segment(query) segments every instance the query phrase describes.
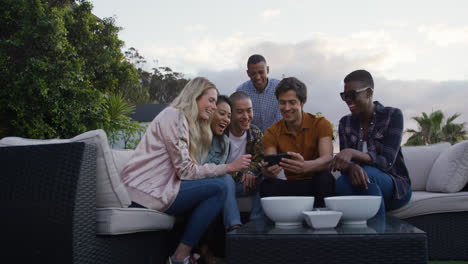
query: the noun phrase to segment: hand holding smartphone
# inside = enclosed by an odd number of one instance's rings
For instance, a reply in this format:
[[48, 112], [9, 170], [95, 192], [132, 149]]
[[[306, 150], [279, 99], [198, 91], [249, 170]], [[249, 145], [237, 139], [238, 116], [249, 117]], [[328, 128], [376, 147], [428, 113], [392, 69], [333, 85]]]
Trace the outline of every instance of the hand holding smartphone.
[[267, 167], [273, 166], [274, 165], [279, 164], [282, 158], [286, 158], [291, 159], [291, 157], [289, 154], [285, 153], [280, 153], [278, 154], [265, 155], [264, 157], [264, 161], [268, 163]]

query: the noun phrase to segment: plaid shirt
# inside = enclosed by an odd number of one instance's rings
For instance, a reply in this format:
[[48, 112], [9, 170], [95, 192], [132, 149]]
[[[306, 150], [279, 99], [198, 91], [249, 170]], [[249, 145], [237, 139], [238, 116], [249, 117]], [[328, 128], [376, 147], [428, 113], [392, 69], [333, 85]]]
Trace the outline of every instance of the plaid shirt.
[[[400, 109], [389, 107], [385, 107], [375, 100], [375, 112], [369, 124], [368, 131], [367, 146], [368, 150], [367, 154], [371, 157], [371, 161], [368, 165], [373, 166], [390, 175], [394, 184], [394, 191], [393, 198], [398, 200], [404, 197], [410, 189], [411, 185], [408, 173], [401, 150], [401, 144], [403, 129], [403, 116]], [[359, 116], [349, 114], [340, 119], [339, 126], [339, 136], [340, 150], [350, 148], [362, 151], [364, 131], [360, 124], [360, 120]]]
[[[230, 174], [236, 182], [240, 182], [241, 178], [244, 173], [249, 173], [254, 175], [259, 176], [261, 172], [261, 162], [264, 157], [263, 142], [263, 134], [261, 130], [255, 125], [251, 124], [249, 129], [246, 131], [247, 135], [247, 139], [246, 148], [245, 154], [250, 154], [252, 155], [251, 159], [251, 163], [249, 167], [240, 171], [231, 173]], [[225, 131], [226, 135], [229, 135], [229, 131], [227, 128]]]
[[281, 81], [273, 78], [268, 78], [268, 82], [267, 86], [264, 91], [260, 92], [255, 88], [251, 80], [245, 82], [238, 87], [235, 91], [241, 91], [247, 94], [250, 98], [252, 102], [253, 112], [253, 118], [252, 123], [261, 129], [262, 133], [265, 133], [266, 129], [272, 125], [276, 122], [282, 119], [282, 117], [277, 99], [275, 95], [275, 91], [277, 84]]

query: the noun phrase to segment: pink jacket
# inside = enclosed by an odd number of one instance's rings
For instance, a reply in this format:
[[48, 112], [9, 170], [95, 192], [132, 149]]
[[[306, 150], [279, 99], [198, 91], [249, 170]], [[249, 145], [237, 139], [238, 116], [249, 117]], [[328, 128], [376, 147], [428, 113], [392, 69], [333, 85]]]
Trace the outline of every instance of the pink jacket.
[[131, 200], [148, 208], [161, 211], [168, 209], [175, 199], [180, 189], [181, 180], [193, 180], [224, 175], [226, 174], [226, 164], [219, 165], [211, 164], [198, 165], [193, 162], [189, 155], [189, 134], [188, 123], [182, 111], [170, 106], [165, 109], [152, 121], [142, 139], [128, 163], [124, 167], [120, 176], [129, 193]]

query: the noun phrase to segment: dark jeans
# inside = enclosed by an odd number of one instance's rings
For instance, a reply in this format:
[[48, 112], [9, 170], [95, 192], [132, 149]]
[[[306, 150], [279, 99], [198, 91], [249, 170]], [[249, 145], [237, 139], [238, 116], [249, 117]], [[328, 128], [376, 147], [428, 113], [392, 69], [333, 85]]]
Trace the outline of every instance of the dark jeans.
[[324, 198], [335, 195], [335, 179], [329, 171], [318, 171], [311, 179], [301, 180], [288, 180], [272, 179], [265, 177], [260, 186], [260, 197], [281, 196], [314, 196], [315, 198], [314, 207], [325, 207]]
[[337, 179], [336, 190], [337, 195], [374, 195], [382, 197], [381, 205], [376, 215], [379, 216], [385, 216], [385, 211], [398, 209], [408, 203], [412, 194], [411, 188], [408, 190], [407, 195], [400, 200], [393, 199], [394, 187], [392, 178], [386, 173], [372, 166], [364, 166], [363, 169], [367, 174], [370, 181], [368, 185], [368, 190], [360, 186], [353, 186], [348, 176], [344, 174]]
[[[183, 180], [181, 183], [179, 192], [175, 200], [165, 213], [172, 215], [177, 215], [182, 214], [185, 212], [191, 212], [191, 214], [181, 240], [181, 242], [189, 246], [195, 246], [209, 225], [216, 217], [224, 205], [226, 197], [226, 184], [223, 178], [206, 178], [208, 179], [192, 180]], [[129, 207], [144, 207], [133, 202]]]

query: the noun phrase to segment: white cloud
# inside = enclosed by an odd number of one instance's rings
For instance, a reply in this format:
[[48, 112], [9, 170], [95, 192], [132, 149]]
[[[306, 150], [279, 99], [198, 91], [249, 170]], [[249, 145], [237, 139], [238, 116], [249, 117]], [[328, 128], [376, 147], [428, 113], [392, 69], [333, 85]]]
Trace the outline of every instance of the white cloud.
[[[308, 100], [305, 106], [305, 111], [313, 113], [320, 112], [334, 124], [337, 125], [340, 118], [350, 112], [337, 94], [343, 90], [342, 80], [349, 72], [361, 68], [368, 69], [372, 73], [376, 86], [373, 100], [379, 100], [382, 104], [399, 108], [403, 111], [405, 119], [405, 128], [417, 128], [411, 117], [418, 116], [422, 113], [440, 109], [448, 116], [458, 112], [462, 114], [455, 122], [468, 122], [468, 108], [465, 107], [465, 103], [468, 99], [468, 81], [457, 81], [447, 82], [390, 80], [384, 77], [383, 73], [376, 66], [390, 54], [370, 53], [363, 53], [361, 57], [349, 57], [343, 56], [343, 52], [324, 52], [324, 42], [320, 40], [313, 40], [292, 44], [288, 43], [284, 44], [269, 42], [263, 42], [252, 46], [248, 46], [247, 51], [239, 51], [245, 54], [259, 53], [264, 55], [270, 67], [270, 77], [281, 79], [282, 75], [296, 77], [303, 81], [308, 87]], [[199, 71], [200, 75], [207, 77], [215, 83], [223, 94], [231, 94], [239, 84], [248, 79], [243, 65], [236, 69], [220, 70], [206, 69]], [[403, 141], [404, 143], [409, 135], [405, 135]]]
[[361, 60], [364, 58], [368, 58], [366, 65], [380, 71], [385, 71], [394, 67], [399, 63], [415, 60], [415, 56], [411, 49], [405, 46], [397, 40], [388, 32], [384, 30], [377, 30], [375, 31], [364, 31], [350, 34], [350, 35], [339, 38], [329, 38], [322, 34], [317, 34], [317, 38], [321, 43], [320, 45], [322, 50], [327, 54], [334, 56], [342, 56], [350, 60]]
[[184, 29], [185, 31], [190, 32], [201, 32], [206, 30], [206, 27], [204, 25], [200, 24], [195, 24], [191, 25], [187, 25]]
[[153, 58], [158, 58], [160, 66], [168, 66], [177, 71], [194, 76], [205, 76], [214, 82], [223, 94], [231, 94], [239, 84], [248, 79], [245, 70], [245, 64], [249, 55], [256, 53], [264, 55], [270, 67], [270, 77], [281, 79], [282, 75], [295, 76], [306, 83], [309, 92], [305, 110], [312, 113], [320, 112], [337, 126], [340, 117], [350, 112], [337, 94], [343, 89], [342, 81], [346, 74], [357, 69], [367, 69], [373, 74], [376, 86], [374, 99], [384, 104], [402, 109], [405, 117], [405, 128], [415, 128], [416, 124], [411, 120], [411, 116], [418, 116], [422, 113], [440, 109], [449, 116], [458, 112], [462, 114], [456, 122], [468, 122], [468, 109], [464, 106], [468, 98], [468, 81], [451, 81], [453, 82], [391, 80], [385, 77], [390, 70], [401, 66], [401, 62], [415, 59], [414, 55], [408, 47], [393, 38], [391, 34], [382, 30], [361, 32], [338, 38], [331, 38], [324, 34], [316, 33], [312, 39], [295, 43], [281, 43], [266, 41], [260, 37], [247, 36], [241, 32], [219, 39], [207, 35], [179, 46], [156, 46], [147, 50], [142, 50], [141, 54], [150, 54]]
[[274, 18], [280, 16], [281, 12], [279, 9], [267, 9], [262, 12], [262, 15], [263, 21], [269, 21]]
[[155, 45], [141, 50], [141, 54], [148, 54], [152, 57], [158, 59], [160, 66], [169, 66], [177, 71], [193, 75], [197, 73], [200, 69], [207, 69], [220, 71], [239, 67], [240, 64], [244, 65], [243, 58], [247, 59], [245, 52], [249, 46], [260, 41], [262, 37], [247, 37], [241, 32], [237, 32], [230, 36], [220, 39], [215, 38], [209, 35], [204, 35], [197, 39], [193, 39], [182, 45], [173, 46], [163, 45]]
[[424, 25], [419, 27], [418, 31], [425, 34], [427, 39], [433, 42], [437, 45], [442, 46], [446, 46], [452, 44], [468, 44], [468, 26], [452, 27], [448, 25], [444, 24], [437, 24], [433, 25]]

